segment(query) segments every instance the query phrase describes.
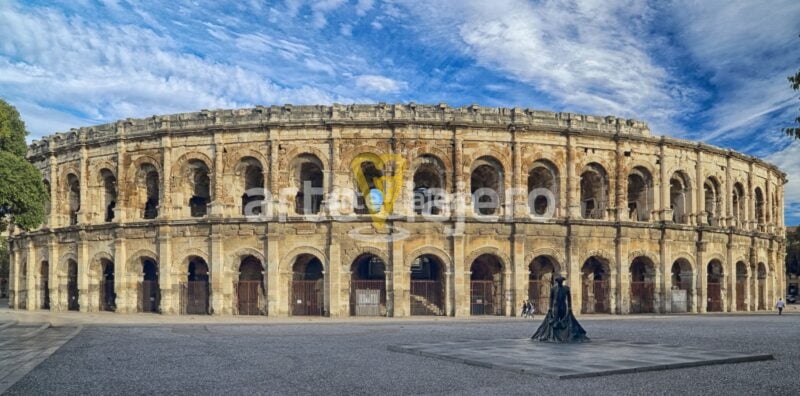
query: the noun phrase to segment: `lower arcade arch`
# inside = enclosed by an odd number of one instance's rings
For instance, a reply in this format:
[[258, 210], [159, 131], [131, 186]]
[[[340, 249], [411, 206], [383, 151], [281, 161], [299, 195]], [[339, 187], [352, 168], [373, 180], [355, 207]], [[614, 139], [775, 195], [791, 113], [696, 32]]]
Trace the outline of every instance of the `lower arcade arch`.
[[350, 314], [353, 316], [384, 316], [388, 313], [386, 294], [386, 277], [385, 279], [386, 264], [380, 257], [367, 253], [359, 256], [354, 260], [351, 266]]
[[416, 258], [412, 261], [410, 269], [411, 273], [410, 280], [410, 311], [411, 315], [429, 315], [438, 316], [445, 315], [444, 299], [445, 293], [445, 286], [443, 272], [444, 265], [438, 257], [430, 254], [426, 254]]
[[721, 261], [717, 259], [712, 259], [707, 266], [706, 292], [707, 298], [706, 312], [722, 312], [724, 308], [723, 305], [722, 292], [724, 288], [724, 276], [723, 265]]
[[236, 295], [236, 312], [240, 315], [266, 315], [267, 311], [266, 302], [266, 292], [264, 278], [264, 268], [261, 261], [256, 257], [252, 255], [248, 255], [241, 258], [238, 273], [238, 278], [235, 282], [234, 288]]
[[611, 277], [609, 261], [599, 256], [591, 256], [584, 263], [581, 270], [582, 280], [582, 300], [581, 313], [611, 313], [611, 304], [610, 279]]
[[471, 273], [470, 278], [470, 315], [503, 315], [503, 267], [501, 259], [495, 255], [486, 253], [479, 256], [472, 262], [470, 269]]
[[630, 313], [651, 313], [655, 312], [655, 266], [651, 259], [642, 256], [634, 259], [631, 264], [629, 269], [630, 281]]
[[671, 295], [670, 303], [671, 307], [670, 312], [677, 313], [690, 312], [694, 311], [693, 297], [695, 288], [694, 281], [694, 276], [691, 264], [686, 258], [679, 258], [673, 262], [671, 269]]
[[188, 269], [187, 282], [183, 284], [181, 296], [183, 300], [182, 309], [184, 314], [206, 315], [211, 313], [209, 302], [210, 293], [209, 282], [209, 266], [203, 258], [196, 256], [191, 256], [188, 261]]
[[289, 306], [289, 311], [292, 316], [320, 316], [325, 315], [325, 300], [324, 271], [322, 261], [317, 257], [311, 254], [301, 254], [296, 257], [292, 266], [292, 275]]
[[39, 280], [40, 290], [40, 309], [50, 310], [50, 301], [49, 278], [49, 262], [45, 260], [41, 262], [40, 271], [40, 276]]
[[78, 274], [78, 263], [72, 259], [67, 260], [67, 306], [69, 311], [77, 311], [80, 309], [79, 304]]
[[137, 312], [144, 312], [159, 313], [160, 309], [161, 297], [159, 279], [159, 269], [158, 264], [153, 258], [141, 258], [141, 280], [138, 285], [138, 297]]
[[529, 301], [533, 304], [535, 310], [544, 313], [548, 310], [550, 291], [553, 284], [553, 280], [560, 272], [560, 267], [557, 261], [551, 256], [537, 256], [531, 262], [528, 267], [529, 271], [528, 292], [527, 296]]
[[115, 290], [115, 269], [113, 261], [106, 259], [100, 259], [100, 281], [98, 286], [99, 294], [99, 306], [101, 311], [116, 311], [116, 298], [117, 296]]

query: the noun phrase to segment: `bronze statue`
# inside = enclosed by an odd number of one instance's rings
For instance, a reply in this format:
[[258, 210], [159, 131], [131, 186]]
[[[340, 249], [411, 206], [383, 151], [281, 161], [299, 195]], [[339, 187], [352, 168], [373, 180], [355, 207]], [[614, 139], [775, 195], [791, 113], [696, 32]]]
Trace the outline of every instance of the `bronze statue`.
[[586, 336], [586, 332], [577, 321], [572, 312], [570, 290], [568, 286], [563, 285], [564, 278], [558, 275], [555, 279], [556, 284], [551, 288], [549, 305], [547, 313], [542, 323], [531, 338], [539, 341], [562, 342], [585, 342], [590, 340]]

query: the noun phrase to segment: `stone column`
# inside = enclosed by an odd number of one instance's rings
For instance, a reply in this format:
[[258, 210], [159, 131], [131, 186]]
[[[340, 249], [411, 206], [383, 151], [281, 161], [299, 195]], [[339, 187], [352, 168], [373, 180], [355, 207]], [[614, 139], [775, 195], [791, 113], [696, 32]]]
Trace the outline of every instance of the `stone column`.
[[660, 215], [660, 220], [668, 222], [672, 222], [673, 218], [673, 211], [671, 207], [671, 199], [670, 192], [671, 182], [670, 184], [671, 176], [667, 174], [668, 167], [665, 161], [665, 145], [662, 137], [662, 139], [659, 144], [659, 159], [658, 159], [660, 179], [660, 187], [659, 191], [660, 197], [660, 205], [658, 207]]
[[58, 168], [54, 152], [51, 152], [49, 157], [48, 166], [49, 167], [50, 187], [49, 197], [50, 201], [50, 212], [46, 223], [49, 228], [53, 229], [62, 225], [60, 214], [61, 213], [59, 201], [59, 192], [61, 184], [65, 182], [59, 179], [57, 169]]
[[[164, 134], [161, 140], [161, 154], [162, 158], [161, 167], [161, 184], [158, 213], [158, 218], [168, 220], [178, 216], [179, 212], [175, 212], [173, 205], [172, 192], [172, 178], [178, 176], [171, 174], [172, 159], [171, 158], [171, 138], [169, 134]], [[158, 260], [164, 260], [160, 256]]]
[[[410, 316], [410, 278], [411, 276], [410, 263], [405, 263], [403, 252], [404, 250], [404, 242], [401, 238], [400, 240], [392, 240], [389, 244], [389, 251], [391, 263], [393, 284], [391, 289], [393, 293], [392, 305], [394, 309], [393, 312], [388, 312], [389, 316], [398, 317], [405, 317]], [[389, 297], [387, 294], [387, 307], [388, 309]], [[387, 283], [387, 293], [390, 287]]]
[[26, 238], [27, 242], [26, 246], [27, 252], [27, 262], [26, 266], [28, 270], [26, 282], [27, 282], [27, 301], [26, 308], [30, 311], [38, 309], [40, 305], [38, 296], [39, 296], [40, 289], [37, 285], [36, 280], [39, 276], [38, 266], [35, 264], [36, 262], [34, 246], [32, 238]]
[[[724, 306], [722, 311], [733, 312], [737, 311], [737, 291], [736, 284], [738, 275], [736, 269], [736, 264], [733, 260], [733, 249], [734, 247], [732, 234], [728, 232], [728, 242], [726, 245], [726, 256], [727, 268], [724, 270], [725, 274], [728, 278], [727, 286], [726, 287], [728, 291], [727, 296], [727, 309], [726, 311]], [[725, 304], [726, 300], [722, 302]]]
[[222, 140], [223, 135], [221, 131], [216, 131], [213, 135], [213, 165], [211, 178], [213, 195], [211, 202], [209, 204], [209, 212], [210, 217], [222, 218], [225, 215], [224, 210], [225, 209], [223, 193], [224, 187], [224, 144]]
[[665, 313], [672, 312], [672, 306], [671, 283], [672, 275], [671, 271], [672, 265], [669, 261], [669, 245], [666, 240], [666, 229], [662, 229], [659, 241], [659, 247], [660, 273], [661, 277], [656, 286], [656, 292], [659, 302], [656, 306], [656, 313]]
[[628, 249], [630, 245], [630, 238], [624, 237], [619, 237], [615, 239], [615, 246], [617, 275], [618, 286], [617, 284], [618, 293], [611, 295], [617, 299], [617, 310], [612, 312], [623, 314], [630, 314], [630, 264], [627, 259], [628, 253]]
[[516, 218], [517, 219], [526, 217], [528, 213], [526, 195], [522, 193], [527, 193], [527, 186], [523, 184], [523, 177], [521, 145], [516, 139], [517, 135], [515, 130], [513, 133], [513, 172], [512, 187], [513, 195], [511, 199], [512, 208], [510, 212], [507, 212], [507, 218], [510, 219]]
[[447, 270], [443, 272], [444, 280], [443, 278], [444, 286], [444, 316], [454, 316], [454, 306], [452, 301], [453, 297], [453, 285], [454, 281], [453, 278], [454, 272]]
[[695, 176], [696, 183], [695, 200], [696, 204], [695, 218], [696, 219], [694, 224], [703, 225], [708, 223], [706, 214], [705, 213], [705, 200], [703, 170], [703, 163], [702, 165], [703, 156], [702, 151], [699, 146], [695, 148], [696, 158], [696, 178]]
[[342, 317], [347, 316], [348, 312], [342, 303], [342, 299], [341, 294], [343, 285], [341, 280], [343, 276], [341, 269], [341, 247], [338, 238], [331, 235], [331, 243], [328, 248], [329, 261], [329, 292], [328, 311], [331, 317]]
[[85, 144], [81, 142], [80, 151], [80, 171], [79, 177], [80, 199], [80, 208], [77, 214], [77, 220], [78, 224], [86, 224], [91, 211], [89, 200], [89, 198], [91, 191], [87, 183], [88, 177], [88, 152]]
[[10, 276], [8, 288], [9, 298], [9, 307], [12, 309], [19, 309], [19, 304], [20, 274], [21, 267], [19, 251], [20, 250], [15, 240], [9, 244], [10, 250], [9, 254], [10, 258]]
[[567, 169], [566, 192], [566, 201], [567, 207], [565, 212], [567, 218], [580, 218], [581, 216], [580, 210], [581, 206], [579, 192], [579, 178], [576, 174], [576, 158], [574, 136], [573, 138], [574, 133], [567, 131], [565, 133], [567, 145], [567, 160], [565, 165]]
[[114, 241], [114, 267], [115, 271], [114, 278], [114, 289], [117, 296], [115, 303], [117, 307], [116, 312], [121, 313], [131, 313], [136, 311], [135, 298], [130, 296], [137, 292], [129, 289], [127, 279], [139, 273], [131, 273], [127, 261], [126, 238], [122, 229], [117, 229]]
[[[128, 156], [126, 152], [125, 139], [120, 138], [117, 143], [117, 168], [116, 172], [117, 176], [117, 189], [116, 206], [114, 210], [114, 223], [125, 223], [128, 211], [134, 210], [137, 208], [130, 208], [131, 204], [128, 194], [127, 195], [128, 190], [136, 187], [127, 185], [128, 182], [126, 166], [126, 161]], [[117, 269], [115, 264], [115, 273]], [[126, 186], [126, 188], [122, 188], [122, 186]]]
[[90, 260], [88, 244], [88, 237], [86, 231], [80, 231], [77, 253], [78, 267], [78, 295], [79, 310], [82, 312], [94, 312], [97, 308], [97, 304], [94, 302], [89, 300], [89, 282]]
[[627, 196], [626, 192], [627, 176], [625, 172], [623, 148], [620, 143], [619, 132], [616, 133], [618, 134], [614, 137], [616, 150], [615, 153], [615, 181], [614, 188], [615, 196], [614, 203], [615, 207], [613, 220], [618, 222], [629, 220], [627, 208]]
[[512, 317], [522, 313], [517, 309], [522, 306], [522, 301], [527, 299], [528, 277], [528, 272], [527, 263], [525, 263], [525, 236], [524, 231], [516, 230], [521, 224], [516, 224], [514, 227], [515, 230], [512, 236], [512, 249], [513, 271], [513, 298], [511, 302], [512, 308]]
[[[173, 262], [171, 238], [171, 230], [170, 226], [159, 226], [157, 238], [158, 270], [159, 287], [161, 295], [160, 310], [162, 313], [173, 314], [178, 314], [181, 312], [180, 301], [180, 284], [183, 279], [179, 277], [176, 280], [176, 275], [185, 274], [188, 270], [184, 268], [173, 268]], [[143, 269], [139, 269], [140, 273], [138, 277], [134, 278], [134, 286], [143, 275]]]
[[210, 246], [211, 248], [209, 253], [211, 277], [210, 276], [211, 297], [210, 301], [212, 313], [216, 315], [223, 314], [230, 314], [229, 310], [222, 306], [225, 299], [224, 290], [224, 285], [233, 281], [226, 276], [224, 257], [225, 259], [224, 251], [222, 231], [218, 225], [212, 225], [212, 229], [210, 237]]
[[61, 280], [58, 275], [59, 273], [58, 269], [61, 263], [58, 260], [58, 248], [57, 237], [53, 234], [48, 235], [48, 261], [49, 265], [48, 286], [50, 290], [50, 311], [60, 311], [60, 302], [62, 298], [59, 294], [60, 287], [59, 286]]
[[453, 293], [455, 309], [454, 316], [459, 317], [466, 317], [470, 316], [470, 263], [465, 263], [465, 243], [463, 235], [457, 235], [452, 237], [453, 249], [453, 261], [454, 265], [453, 284]]
[[269, 291], [268, 298], [268, 310], [271, 316], [289, 316], [288, 306], [289, 304], [290, 285], [282, 282], [285, 278], [281, 273], [285, 271], [291, 271], [291, 263], [287, 264], [289, 268], [281, 268], [280, 243], [283, 237], [274, 229], [279, 225], [275, 224], [269, 224], [267, 228], [266, 249], [266, 261], [270, 264], [267, 269], [268, 274], [267, 279], [268, 284], [267, 289]]
[[697, 280], [696, 284], [697, 296], [696, 300], [693, 296], [693, 303], [695, 299], [698, 304], [694, 305], [696, 313], [706, 313], [708, 303], [707, 288], [707, 276], [706, 265], [704, 262], [704, 254], [706, 246], [706, 241], [698, 241], [696, 244], [696, 254], [697, 260], [696, 264], [697, 270], [696, 272]]

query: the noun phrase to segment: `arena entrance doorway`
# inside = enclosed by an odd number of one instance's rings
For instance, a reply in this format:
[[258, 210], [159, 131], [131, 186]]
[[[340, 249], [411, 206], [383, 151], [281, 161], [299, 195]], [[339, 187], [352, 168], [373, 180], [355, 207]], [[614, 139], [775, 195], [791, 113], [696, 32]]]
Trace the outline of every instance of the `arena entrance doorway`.
[[192, 257], [189, 261], [188, 269], [189, 271], [188, 278], [184, 288], [183, 296], [185, 296], [184, 313], [186, 314], [205, 315], [209, 314], [209, 282], [208, 265], [202, 258], [196, 257]]
[[535, 312], [546, 313], [549, 308], [549, 303], [550, 291], [553, 284], [553, 278], [560, 272], [560, 268], [555, 259], [549, 256], [536, 256], [529, 265], [528, 299], [533, 305]]
[[655, 267], [652, 261], [646, 257], [637, 257], [632, 262], [630, 268], [630, 313], [653, 313], [655, 306], [654, 298], [655, 294]]
[[600, 257], [592, 256], [584, 262], [581, 272], [582, 274], [582, 302], [581, 313], [610, 313], [610, 287], [609, 283], [610, 273], [610, 269], [608, 261]]
[[160, 291], [158, 265], [154, 260], [148, 259], [144, 259], [142, 262], [143, 277], [139, 287], [139, 312], [147, 312], [158, 313], [160, 305]]
[[239, 270], [239, 278], [233, 287], [236, 292], [237, 306], [237, 311], [239, 315], [266, 315], [265, 299], [264, 276], [262, 263], [259, 259], [250, 255], [243, 258], [240, 263]]
[[385, 316], [387, 313], [386, 300], [385, 262], [377, 256], [370, 254], [364, 254], [355, 259], [351, 267], [350, 315], [355, 316]]
[[444, 306], [444, 299], [443, 266], [438, 258], [432, 255], [422, 255], [415, 259], [411, 264], [410, 299], [410, 305], [411, 315], [431, 315], [436, 316], [445, 315]]
[[41, 293], [40, 308], [48, 310], [50, 309], [50, 302], [49, 279], [49, 261], [42, 261], [40, 269], [40, 287]]
[[502, 264], [499, 258], [491, 254], [483, 254], [475, 259], [471, 265], [470, 310], [471, 315], [503, 315], [502, 298], [503, 289], [502, 272]]
[[79, 311], [79, 301], [78, 278], [78, 265], [76, 261], [70, 259], [68, 262], [67, 283], [67, 300], [68, 310], [73, 311]]
[[111, 261], [103, 258], [100, 263], [101, 264], [102, 276], [99, 287], [100, 293], [100, 311], [116, 311], [116, 297], [114, 281], [114, 263]]
[[296, 316], [319, 316], [324, 315], [324, 275], [322, 262], [316, 256], [309, 254], [301, 254], [296, 259], [292, 268], [292, 272], [290, 308], [291, 315]]
[[719, 260], [715, 259], [710, 261], [707, 267], [707, 301], [706, 312], [723, 312], [722, 296], [722, 284], [724, 276], [722, 263]]

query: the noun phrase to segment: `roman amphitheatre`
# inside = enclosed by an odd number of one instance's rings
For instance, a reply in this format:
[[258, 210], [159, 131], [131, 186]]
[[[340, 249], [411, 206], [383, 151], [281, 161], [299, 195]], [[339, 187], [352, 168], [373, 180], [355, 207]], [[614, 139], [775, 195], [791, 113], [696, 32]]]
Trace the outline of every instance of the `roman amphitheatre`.
[[[574, 311], [611, 314], [769, 310], [784, 290], [784, 172], [759, 159], [701, 143], [652, 135], [646, 123], [636, 120], [515, 108], [380, 103], [367, 105], [278, 106], [196, 112], [125, 120], [55, 134], [31, 143], [28, 157], [40, 169], [50, 197], [46, 223], [36, 230], [13, 230], [9, 305], [15, 309], [90, 312], [294, 316], [518, 316], [523, 300], [533, 300], [537, 311], [545, 309], [553, 275], [562, 274], [572, 290]], [[367, 198], [377, 190], [382, 200]]]

